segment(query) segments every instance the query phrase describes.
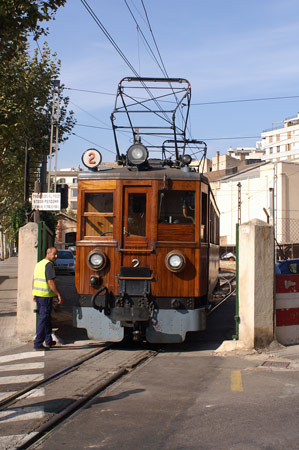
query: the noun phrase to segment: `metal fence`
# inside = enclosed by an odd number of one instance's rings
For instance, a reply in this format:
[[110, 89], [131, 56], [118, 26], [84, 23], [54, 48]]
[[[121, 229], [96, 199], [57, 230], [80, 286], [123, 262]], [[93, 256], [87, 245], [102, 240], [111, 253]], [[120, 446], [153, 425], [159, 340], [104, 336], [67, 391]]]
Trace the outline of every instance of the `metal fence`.
[[282, 218], [278, 218], [277, 221], [276, 238], [278, 243], [283, 244], [299, 244], [299, 219]]
[[39, 261], [43, 259], [45, 257], [47, 248], [52, 247], [54, 244], [54, 237], [53, 232], [49, 229], [45, 223], [45, 222], [42, 221], [38, 223], [38, 239], [37, 256], [37, 260]]

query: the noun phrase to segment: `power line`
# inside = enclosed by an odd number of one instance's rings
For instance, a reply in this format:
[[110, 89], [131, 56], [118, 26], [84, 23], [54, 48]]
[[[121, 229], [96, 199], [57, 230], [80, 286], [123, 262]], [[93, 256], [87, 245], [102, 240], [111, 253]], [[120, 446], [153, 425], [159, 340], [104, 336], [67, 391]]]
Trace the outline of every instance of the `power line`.
[[80, 136], [74, 132], [71, 133], [71, 134], [83, 140], [92, 144], [109, 152], [110, 153], [111, 153], [115, 155], [115, 152], [112, 151], [91, 141], [81, 136]]
[[70, 103], [79, 109], [84, 112], [91, 117], [96, 120], [103, 124], [107, 127], [109, 127], [109, 125], [106, 125], [108, 124], [99, 119], [98, 118], [87, 111], [83, 109], [83, 108], [71, 101], [70, 102]]
[[[125, 3], [135, 23], [137, 27], [137, 29], [141, 35], [147, 47], [158, 66], [165, 77], [165, 73], [163, 72], [163, 68], [162, 68], [153, 51], [141, 28], [130, 7], [128, 4], [127, 0], [124, 0]], [[164, 65], [163, 66], [164, 68]]]
[[76, 123], [76, 126], [80, 126], [85, 127], [98, 129], [107, 130], [111, 131], [111, 126], [110, 128], [106, 127], [95, 126], [91, 125], [85, 124]]
[[219, 104], [236, 103], [247, 102], [266, 101], [275, 100], [290, 99], [299, 98], [299, 95], [292, 95], [294, 96], [290, 96], [270, 97], [259, 98], [247, 99], [243, 99], [229, 100], [219, 101], [207, 102], [195, 103], [191, 103], [191, 106], [197, 106], [208, 105]]
[[261, 138], [260, 134], [259, 136], [245, 136], [229, 137], [225, 137], [207, 138], [203, 138], [201, 139], [205, 141], [218, 140], [230, 140], [247, 139], [259, 139]]
[[[235, 137], [225, 137], [205, 138], [201, 139], [205, 141], [218, 140], [229, 140], [248, 139], [259, 139], [262, 137], [260, 136], [239, 136]], [[85, 127], [99, 129], [107, 130], [111, 131], [111, 128], [107, 127], [101, 127], [92, 125], [76, 123], [76, 126], [80, 126]], [[123, 130], [122, 130], [119, 132], [125, 133], [129, 133], [129, 131]]]
[[[128, 66], [137, 78], [140, 78], [140, 76], [123, 52], [121, 50], [107, 30], [102, 23], [90, 6], [86, 0], [81, 0], [81, 2], [94, 20], [98, 26], [118, 53]], [[169, 123], [172, 123], [162, 109], [161, 106], [153, 96], [150, 90], [143, 81], [142, 84], [143, 86], [158, 108], [164, 116], [164, 120]], [[163, 118], [157, 113], [154, 114], [158, 115], [162, 120]]]
[[104, 92], [92, 90], [80, 89], [76, 88], [64, 87], [64, 89], [69, 90], [77, 91], [81, 92], [92, 93], [104, 95], [113, 96], [115, 97], [115, 94], [111, 93]]
[[[199, 103], [191, 103], [191, 106], [199, 106], [219, 104], [236, 103], [248, 102], [269, 101], [277, 100], [292, 99], [299, 98], [299, 95], [293, 95], [291, 96], [268, 97], [261, 98], [245, 99], [228, 100], [220, 101], [203, 102]], [[64, 89], [72, 90], [82, 92], [92, 93], [104, 95], [115, 96], [115, 94], [104, 92], [92, 90], [78, 89], [76, 88], [64, 87]], [[175, 103], [177, 103], [173, 101], [163, 100], [160, 100], [160, 102]], [[138, 97], [139, 99], [143, 99], [144, 98]]]

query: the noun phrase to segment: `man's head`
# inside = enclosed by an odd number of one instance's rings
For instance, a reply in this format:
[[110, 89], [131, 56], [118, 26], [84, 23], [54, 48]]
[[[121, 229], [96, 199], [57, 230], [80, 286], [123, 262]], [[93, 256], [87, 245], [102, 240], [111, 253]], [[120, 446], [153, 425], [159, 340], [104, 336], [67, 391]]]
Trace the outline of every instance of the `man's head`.
[[47, 249], [46, 254], [46, 259], [47, 259], [52, 262], [54, 262], [57, 258], [58, 254], [57, 253], [57, 249], [55, 247], [51, 247]]

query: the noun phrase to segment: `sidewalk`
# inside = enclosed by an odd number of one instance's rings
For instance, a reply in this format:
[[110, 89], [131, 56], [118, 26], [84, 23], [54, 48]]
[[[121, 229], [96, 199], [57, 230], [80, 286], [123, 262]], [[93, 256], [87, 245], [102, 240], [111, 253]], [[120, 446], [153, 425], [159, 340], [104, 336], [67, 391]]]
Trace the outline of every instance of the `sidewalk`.
[[18, 261], [18, 257], [12, 257], [8, 259], [0, 262], [0, 339], [2, 348], [15, 345], [16, 337], [16, 326], [17, 304]]

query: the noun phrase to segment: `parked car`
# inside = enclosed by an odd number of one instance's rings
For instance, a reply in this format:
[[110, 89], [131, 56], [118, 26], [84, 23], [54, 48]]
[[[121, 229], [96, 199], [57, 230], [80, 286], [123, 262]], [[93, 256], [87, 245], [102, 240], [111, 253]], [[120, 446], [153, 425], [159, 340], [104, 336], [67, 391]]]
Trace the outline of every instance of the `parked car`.
[[299, 274], [299, 259], [288, 259], [290, 260], [286, 260], [278, 261], [275, 265], [275, 273], [278, 274]]
[[227, 252], [225, 253], [221, 256], [221, 260], [230, 261], [236, 261], [236, 255], [231, 252]]
[[76, 255], [76, 246], [70, 246], [69, 245], [68, 250], [71, 251], [74, 256]]
[[55, 270], [56, 274], [63, 273], [75, 274], [75, 260], [73, 255], [71, 251], [69, 250], [58, 250], [58, 256], [54, 264], [55, 266]]

